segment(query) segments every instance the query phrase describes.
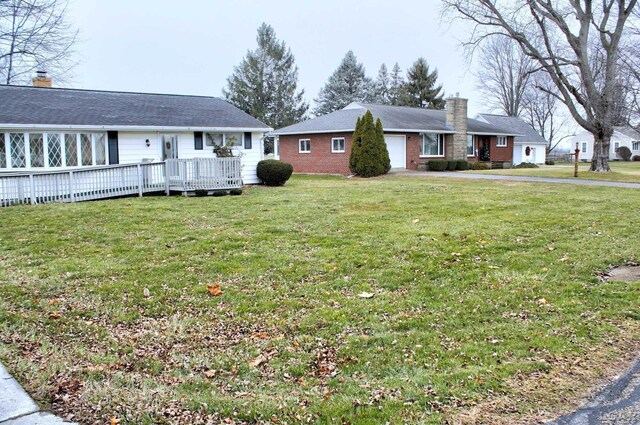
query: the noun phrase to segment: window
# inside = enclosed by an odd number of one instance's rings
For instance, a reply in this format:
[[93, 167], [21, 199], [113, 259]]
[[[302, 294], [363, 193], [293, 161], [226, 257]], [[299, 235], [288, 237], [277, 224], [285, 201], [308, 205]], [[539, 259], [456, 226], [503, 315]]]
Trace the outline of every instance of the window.
[[587, 142], [583, 142], [582, 145], [582, 152], [585, 153], [587, 152]]
[[332, 153], [344, 153], [345, 151], [345, 139], [343, 138], [332, 138]]
[[473, 135], [467, 135], [467, 156], [475, 156], [474, 140]]
[[24, 133], [9, 133], [9, 143], [11, 163], [11, 168], [26, 168], [26, 151]]
[[90, 134], [80, 134], [80, 140], [81, 164], [84, 166], [89, 166], [93, 164], [93, 154], [92, 143]]
[[[637, 151], [639, 151], [640, 149], [640, 141], [634, 141], [632, 144], [632, 150]], [[0, 141], [2, 140], [0, 137]]]
[[65, 146], [66, 166], [78, 166], [78, 157], [77, 138], [77, 134], [65, 134]]
[[48, 167], [62, 167], [62, 149], [61, 142], [59, 134], [47, 134], [48, 156]]
[[300, 139], [299, 142], [299, 153], [310, 153], [311, 151], [311, 147], [310, 140], [308, 139]]
[[229, 147], [243, 147], [243, 133], [205, 133], [206, 145], [214, 147], [216, 146], [220, 147], [224, 146]]
[[420, 145], [420, 156], [444, 156], [444, 147], [445, 143], [443, 134], [427, 133], [423, 133]]
[[44, 152], [44, 138], [42, 133], [30, 133], [29, 138], [30, 158], [31, 162], [30, 166], [36, 168], [44, 167], [45, 163]]
[[497, 139], [496, 146], [499, 147], [507, 147], [507, 137], [505, 136], [498, 136]]
[[620, 148], [620, 144], [619, 142], [615, 142], [614, 145], [614, 152], [618, 152], [619, 148]]
[[0, 168], [7, 168], [6, 154], [5, 135], [4, 133], [0, 133]]

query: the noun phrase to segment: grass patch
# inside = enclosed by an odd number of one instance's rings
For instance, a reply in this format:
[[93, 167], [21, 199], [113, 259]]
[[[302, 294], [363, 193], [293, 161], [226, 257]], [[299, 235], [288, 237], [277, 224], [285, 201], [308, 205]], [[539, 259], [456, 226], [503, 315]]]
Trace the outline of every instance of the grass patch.
[[[438, 423], [491, 397], [516, 397], [517, 388], [506, 384], [516, 377], [535, 379], [584, 355], [637, 323], [638, 283], [601, 282], [594, 273], [616, 263], [636, 261], [640, 246], [630, 214], [640, 202], [640, 192], [621, 188], [548, 186], [516, 182], [494, 182], [388, 177], [377, 179], [295, 176], [283, 188], [253, 187], [240, 196], [219, 198], [148, 197], [65, 205], [9, 207], [0, 212], [0, 358], [40, 402], [92, 424], [116, 416], [124, 423], [192, 423], [230, 419], [241, 422], [267, 421], [381, 423], [386, 421]], [[550, 397], [546, 400], [518, 400], [516, 417], [558, 403]], [[206, 287], [219, 284], [223, 295], [213, 298]]]
[[[612, 161], [609, 163], [612, 171], [608, 173], [598, 173], [589, 171], [590, 164], [581, 162], [579, 165], [578, 179], [624, 182], [640, 183], [640, 162], [632, 162]], [[540, 168], [512, 169], [479, 170], [477, 171], [464, 171], [476, 174], [489, 174], [540, 177], [563, 178], [573, 179], [574, 172], [574, 168], [573, 164], [559, 163], [557, 165], [549, 166], [541, 166]]]

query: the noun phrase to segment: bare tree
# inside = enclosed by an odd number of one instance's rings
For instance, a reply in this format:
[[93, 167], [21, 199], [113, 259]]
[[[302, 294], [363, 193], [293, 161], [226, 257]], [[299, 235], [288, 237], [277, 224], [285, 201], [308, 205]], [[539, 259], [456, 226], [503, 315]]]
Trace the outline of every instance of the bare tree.
[[28, 82], [35, 71], [40, 70], [45, 70], [57, 77], [63, 77], [75, 64], [73, 47], [76, 42], [78, 33], [66, 20], [67, 8], [67, 0], [0, 0], [0, 80], [6, 84], [22, 84]]
[[509, 116], [519, 116], [523, 110], [524, 104], [523, 102], [530, 78], [536, 67], [535, 61], [524, 54], [515, 42], [505, 37], [494, 37], [486, 40], [480, 47], [478, 68], [475, 74], [477, 81], [477, 87], [487, 98], [487, 104], [495, 110], [499, 110]]
[[529, 83], [523, 95], [523, 107], [522, 116], [534, 129], [544, 137], [547, 142], [547, 153], [552, 152], [563, 140], [570, 136], [564, 135], [569, 119], [565, 112], [560, 109], [561, 104], [556, 95], [550, 94], [555, 91], [555, 87], [548, 74], [543, 71], [539, 71], [531, 76]]
[[[473, 28], [467, 45], [472, 48], [487, 37], [501, 36], [515, 40], [526, 55], [535, 60], [541, 68], [547, 72], [557, 89], [550, 93], [564, 103], [575, 122], [594, 135], [594, 150], [591, 167], [592, 171], [609, 171], [608, 156], [610, 141], [613, 131], [612, 118], [615, 81], [618, 70], [620, 44], [628, 18], [636, 6], [638, 0], [572, 0], [557, 2], [546, 0], [525, 0], [518, 2], [507, 0], [442, 0], [445, 12], [473, 23]], [[596, 80], [592, 72], [591, 42], [598, 46], [604, 57], [603, 79]]]

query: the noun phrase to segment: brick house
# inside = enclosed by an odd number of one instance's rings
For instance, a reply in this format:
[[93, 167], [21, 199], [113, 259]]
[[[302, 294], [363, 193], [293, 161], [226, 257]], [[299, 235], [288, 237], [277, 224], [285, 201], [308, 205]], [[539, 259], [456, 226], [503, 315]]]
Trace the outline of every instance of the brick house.
[[491, 124], [467, 117], [467, 99], [452, 97], [447, 100], [446, 110], [440, 110], [359, 103], [352, 103], [343, 109], [277, 130], [272, 133], [276, 136], [276, 157], [293, 165], [294, 172], [350, 175], [349, 158], [353, 134], [357, 118], [364, 115], [367, 110], [371, 111], [375, 119], [380, 117], [385, 133], [385, 139], [393, 169], [415, 169], [432, 159], [443, 159], [476, 161], [481, 160], [511, 162], [513, 158], [514, 137], [519, 135]]

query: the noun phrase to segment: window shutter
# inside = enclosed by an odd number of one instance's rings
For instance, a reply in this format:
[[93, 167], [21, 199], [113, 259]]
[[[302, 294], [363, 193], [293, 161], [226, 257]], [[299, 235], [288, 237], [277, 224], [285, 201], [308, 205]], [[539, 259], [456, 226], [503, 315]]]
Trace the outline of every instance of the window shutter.
[[108, 140], [109, 162], [110, 165], [119, 164], [118, 135], [118, 131], [108, 131], [107, 136]]
[[244, 149], [252, 149], [252, 136], [251, 132], [245, 132], [244, 135]]
[[197, 150], [203, 150], [203, 132], [194, 132], [194, 149]]

